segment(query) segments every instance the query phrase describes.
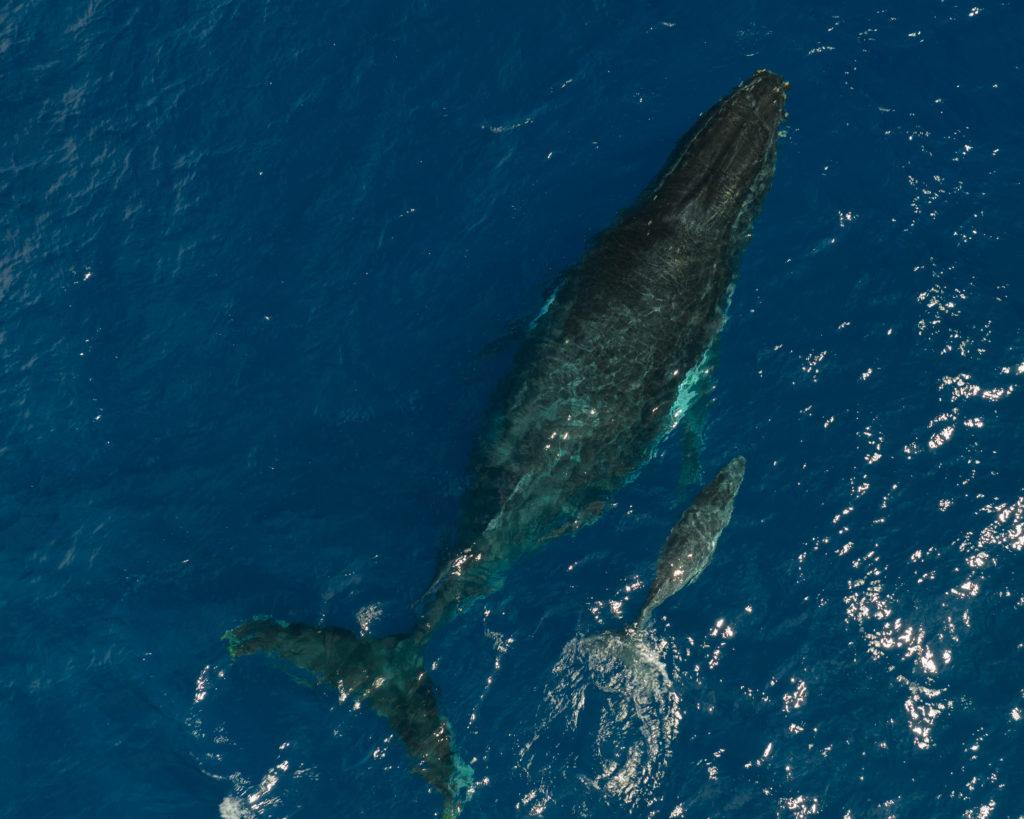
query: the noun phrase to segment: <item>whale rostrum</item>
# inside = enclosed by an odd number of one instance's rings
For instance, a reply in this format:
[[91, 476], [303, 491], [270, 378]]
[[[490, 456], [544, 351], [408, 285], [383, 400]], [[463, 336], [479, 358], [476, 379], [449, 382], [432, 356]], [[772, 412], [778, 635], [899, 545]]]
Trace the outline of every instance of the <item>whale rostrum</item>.
[[[673, 406], [705, 357], [724, 321], [738, 261], [774, 172], [778, 130], [784, 115], [786, 85], [778, 75], [761, 69], [705, 113], [679, 142], [665, 167], [635, 205], [596, 238], [583, 258], [567, 271], [549, 304], [533, 325], [510, 378], [498, 397], [476, 452], [472, 484], [464, 500], [454, 548], [439, 561], [439, 571], [423, 599], [418, 620], [407, 635], [380, 639], [360, 638], [346, 630], [283, 625], [267, 620], [253, 621], [226, 634], [236, 655], [262, 650], [287, 658], [327, 682], [364, 692], [366, 702], [388, 720], [418, 762], [418, 771], [445, 796], [447, 814], [455, 816], [463, 799], [467, 770], [458, 758], [422, 666], [422, 647], [434, 630], [501, 585], [512, 562], [562, 534], [597, 520], [613, 494], [631, 480], [678, 418]], [[654, 586], [670, 594], [670, 580]]]

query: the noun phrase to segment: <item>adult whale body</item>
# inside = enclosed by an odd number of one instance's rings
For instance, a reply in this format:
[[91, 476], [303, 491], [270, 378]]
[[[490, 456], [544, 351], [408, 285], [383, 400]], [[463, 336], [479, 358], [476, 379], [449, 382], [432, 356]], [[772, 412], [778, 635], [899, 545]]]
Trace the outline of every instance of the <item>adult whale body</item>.
[[598, 236], [582, 260], [569, 270], [544, 313], [539, 317], [479, 447], [473, 486], [468, 493], [454, 553], [445, 561], [425, 598], [421, 617], [409, 636], [361, 639], [342, 629], [321, 629], [260, 618], [227, 633], [233, 655], [264, 651], [278, 655], [363, 698], [392, 724], [418, 762], [418, 771], [445, 795], [447, 813], [455, 815], [469, 774], [453, 750], [449, 726], [440, 716], [420, 659], [422, 646], [433, 630], [478, 598], [500, 588], [510, 563], [556, 536], [595, 520], [607, 499], [633, 476], [671, 425], [671, 408], [688, 376], [695, 371], [721, 327], [740, 254], [774, 172], [777, 132], [783, 115], [786, 85], [779, 76], [762, 69], [704, 114], [680, 142], [662, 173], [615, 225]]

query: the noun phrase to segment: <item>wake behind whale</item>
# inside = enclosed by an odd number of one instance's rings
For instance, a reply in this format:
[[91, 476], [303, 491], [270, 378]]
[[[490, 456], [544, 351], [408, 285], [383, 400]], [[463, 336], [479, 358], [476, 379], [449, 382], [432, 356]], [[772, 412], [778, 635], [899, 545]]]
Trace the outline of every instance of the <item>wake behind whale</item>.
[[459, 811], [467, 776], [422, 665], [422, 647], [433, 631], [503, 584], [509, 565], [548, 541], [596, 520], [613, 494], [634, 476], [673, 423], [673, 403], [697, 371], [723, 324], [739, 258], [774, 172], [777, 131], [784, 114], [785, 84], [778, 76], [762, 69], [705, 113], [679, 143], [662, 173], [615, 225], [598, 236], [582, 260], [568, 271], [549, 306], [536, 321], [506, 389], [499, 398], [477, 452], [473, 484], [467, 494], [454, 550], [443, 557], [419, 618], [408, 635], [380, 639], [359, 637], [345, 629], [325, 629], [258, 619], [226, 633], [233, 657], [261, 651], [282, 657], [312, 672], [317, 679], [353, 691], [387, 719], [417, 761], [417, 770], [444, 795], [448, 815]]

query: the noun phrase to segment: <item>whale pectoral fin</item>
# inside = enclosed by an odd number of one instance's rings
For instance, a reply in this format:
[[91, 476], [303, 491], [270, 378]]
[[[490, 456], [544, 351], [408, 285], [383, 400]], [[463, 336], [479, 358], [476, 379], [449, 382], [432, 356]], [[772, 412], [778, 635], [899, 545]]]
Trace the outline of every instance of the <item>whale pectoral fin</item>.
[[700, 460], [700, 454], [703, 437], [700, 430], [692, 428], [689, 424], [683, 424], [680, 433], [680, 442], [682, 462], [678, 483], [679, 494], [688, 487], [701, 481], [702, 476]]
[[501, 359], [510, 358], [519, 347], [533, 325], [524, 320], [513, 320], [506, 323], [499, 334], [489, 340], [475, 353], [466, 358], [457, 374], [462, 384], [477, 384], [484, 377], [490, 374], [496, 366], [502, 366]]
[[573, 522], [572, 526], [574, 531], [596, 522], [603, 514], [608, 505], [603, 501], [596, 501], [586, 506]]
[[574, 530], [574, 521], [571, 521], [560, 526], [548, 532], [540, 537], [540, 542], [543, 543], [560, 537]]
[[607, 504], [603, 501], [597, 501], [588, 505], [572, 520], [548, 532], [539, 539], [542, 543], [578, 530], [597, 521], [604, 512]]
[[717, 360], [717, 338], [700, 364], [701, 370], [693, 385], [693, 396], [678, 423], [682, 456], [682, 463], [679, 485], [680, 492], [692, 485], [702, 483], [703, 479], [700, 457], [704, 441], [704, 432], [709, 415], [714, 386], [713, 371]]

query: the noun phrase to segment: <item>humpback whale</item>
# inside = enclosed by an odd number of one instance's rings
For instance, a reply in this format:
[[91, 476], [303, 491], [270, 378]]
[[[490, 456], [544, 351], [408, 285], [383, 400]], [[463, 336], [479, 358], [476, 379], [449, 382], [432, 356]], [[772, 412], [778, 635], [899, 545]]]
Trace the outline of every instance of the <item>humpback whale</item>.
[[478, 599], [500, 588], [511, 563], [552, 539], [596, 520], [613, 493], [631, 480], [672, 425], [674, 403], [703, 360], [724, 321], [738, 261], [774, 172], [777, 136], [788, 87], [778, 75], [761, 69], [706, 112], [679, 142], [661, 173], [614, 225], [597, 236], [583, 258], [565, 274], [553, 298], [535, 322], [477, 448], [473, 484], [467, 492], [453, 550], [442, 558], [436, 577], [421, 601], [418, 620], [406, 636], [361, 639], [349, 631], [255, 620], [226, 633], [233, 656], [264, 650], [291, 661], [325, 681], [358, 691], [392, 725], [418, 763], [418, 771], [444, 795], [447, 816], [459, 813], [468, 769], [458, 758], [421, 661], [423, 645], [434, 631]]
[[729, 462], [702, 490], [671, 531], [660, 552], [655, 575], [646, 600], [631, 628], [641, 628], [647, 625], [655, 609], [671, 596], [696, 579], [708, 565], [721, 534], [730, 522], [735, 499], [745, 474], [745, 458], [738, 456]]

